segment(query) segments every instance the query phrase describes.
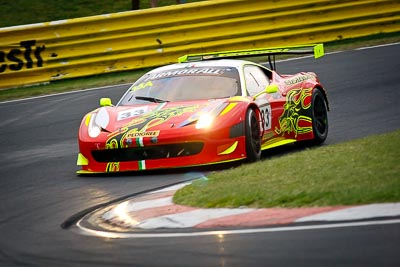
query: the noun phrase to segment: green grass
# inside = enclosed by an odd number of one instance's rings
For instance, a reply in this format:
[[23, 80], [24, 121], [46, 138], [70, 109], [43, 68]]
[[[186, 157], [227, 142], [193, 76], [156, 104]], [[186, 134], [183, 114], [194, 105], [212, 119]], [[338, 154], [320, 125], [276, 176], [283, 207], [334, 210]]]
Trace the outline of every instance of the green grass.
[[[119, 12], [128, 11], [132, 9], [132, 4], [131, 0], [109, 0], [105, 1], [93, 0], [38, 0], [15, 0], [11, 1], [0, 1], [0, 27], [12, 26], [51, 21], [89, 16]], [[176, 0], [158, 0], [158, 6], [166, 6], [176, 4]], [[140, 9], [150, 8], [150, 0], [140, 0]], [[198, 2], [203, 0], [186, 0], [187, 3], [194, 2]]]
[[231, 169], [209, 174], [206, 179], [198, 180], [178, 191], [174, 197], [174, 202], [178, 204], [200, 207], [212, 208], [227, 207], [255, 207], [259, 208], [274, 207], [291, 207], [345, 205], [353, 205], [373, 203], [400, 202], [400, 166], [398, 162], [400, 158], [400, 130], [391, 133], [369, 137], [345, 143], [308, 149], [299, 152], [295, 152], [279, 157], [275, 157], [251, 164], [247, 164]]

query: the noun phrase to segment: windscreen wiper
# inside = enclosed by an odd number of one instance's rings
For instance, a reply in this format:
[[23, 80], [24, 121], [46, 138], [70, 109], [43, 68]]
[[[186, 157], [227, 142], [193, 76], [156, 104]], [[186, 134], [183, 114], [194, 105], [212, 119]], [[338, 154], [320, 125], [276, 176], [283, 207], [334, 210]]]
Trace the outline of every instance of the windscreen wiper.
[[135, 96], [135, 98], [139, 100], [143, 100], [156, 103], [160, 103], [169, 102], [169, 101], [156, 98], [152, 97], [142, 96]]

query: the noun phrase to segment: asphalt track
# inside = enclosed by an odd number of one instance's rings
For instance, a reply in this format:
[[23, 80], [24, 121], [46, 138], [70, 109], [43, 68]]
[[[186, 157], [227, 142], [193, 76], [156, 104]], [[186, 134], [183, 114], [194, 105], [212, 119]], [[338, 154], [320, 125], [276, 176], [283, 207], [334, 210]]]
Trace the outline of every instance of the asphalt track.
[[[400, 229], [399, 224], [368, 224], [359, 226], [326, 228], [305, 228], [294, 231], [285, 230], [229, 235], [220, 234], [204, 236], [134, 239], [114, 239], [81, 235], [69, 229], [62, 229], [60, 225], [71, 216], [84, 210], [126, 196], [194, 178], [199, 174], [195, 172], [164, 173], [156, 172], [114, 176], [77, 177], [75, 164], [77, 150], [76, 135], [82, 115], [97, 106], [99, 97], [108, 96], [116, 102], [128, 85], [121, 85], [102, 89], [10, 102], [0, 103], [0, 161], [0, 266], [400, 266]], [[308, 58], [283, 62], [277, 65], [280, 72], [316, 71], [329, 93], [331, 109], [329, 116], [330, 132], [326, 145], [337, 143], [374, 134], [389, 132], [400, 128], [399, 86], [400, 44], [332, 54], [318, 60]], [[272, 157], [284, 153], [295, 153], [289, 147], [271, 151], [266, 157]]]

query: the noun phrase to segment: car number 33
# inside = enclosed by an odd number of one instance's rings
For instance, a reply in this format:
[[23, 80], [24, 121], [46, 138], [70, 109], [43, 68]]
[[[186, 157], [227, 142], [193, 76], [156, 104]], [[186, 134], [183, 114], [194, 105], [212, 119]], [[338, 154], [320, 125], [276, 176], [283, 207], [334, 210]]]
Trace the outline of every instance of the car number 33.
[[264, 129], [264, 131], [271, 129], [271, 107], [269, 103], [261, 107], [260, 108], [261, 117], [262, 121], [260, 123], [261, 129]]

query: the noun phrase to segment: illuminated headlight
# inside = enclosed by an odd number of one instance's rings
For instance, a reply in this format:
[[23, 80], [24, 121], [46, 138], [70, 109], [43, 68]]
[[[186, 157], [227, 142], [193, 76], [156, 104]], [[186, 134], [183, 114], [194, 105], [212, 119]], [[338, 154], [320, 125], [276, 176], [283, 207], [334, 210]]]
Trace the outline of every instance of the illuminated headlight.
[[100, 108], [97, 114], [93, 114], [90, 119], [88, 127], [88, 132], [89, 136], [93, 138], [97, 137], [101, 133], [102, 129], [106, 129], [109, 123], [109, 116], [107, 111], [106, 108]]
[[207, 128], [211, 126], [214, 120], [215, 116], [210, 115], [212, 114], [206, 113], [208, 114], [202, 114], [198, 120], [196, 124], [196, 129], [202, 129]]
[[205, 110], [202, 111], [205, 113], [198, 113], [200, 114], [196, 124], [196, 129], [203, 129], [211, 127], [216, 117], [226, 108], [228, 104], [226, 103], [218, 103], [210, 109], [208, 106]]

